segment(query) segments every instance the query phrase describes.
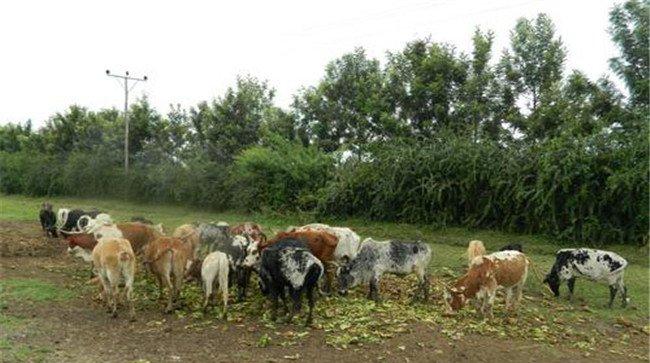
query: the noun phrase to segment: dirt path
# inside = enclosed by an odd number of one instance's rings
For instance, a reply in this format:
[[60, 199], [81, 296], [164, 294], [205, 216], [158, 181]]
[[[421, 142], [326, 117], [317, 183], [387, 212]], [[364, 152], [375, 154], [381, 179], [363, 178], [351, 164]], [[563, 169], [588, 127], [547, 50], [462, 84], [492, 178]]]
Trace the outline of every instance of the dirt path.
[[[11, 301], [3, 305], [2, 315], [22, 320], [24, 324], [13, 328], [6, 338], [11, 344], [18, 344], [43, 351], [41, 357], [48, 362], [127, 362], [140, 360], [154, 362], [276, 362], [296, 360], [305, 361], [345, 362], [374, 361], [401, 362], [567, 362], [608, 362], [629, 361], [607, 351], [591, 352], [587, 357], [583, 351], [562, 347], [554, 347], [529, 341], [496, 338], [482, 335], [467, 335], [457, 339], [450, 339], [434, 327], [421, 323], [410, 324], [404, 333], [379, 343], [353, 345], [345, 349], [337, 349], [326, 344], [323, 329], [308, 329], [306, 338], [295, 340], [287, 339], [304, 329], [294, 326], [280, 326], [275, 329], [268, 328], [258, 317], [252, 316], [240, 321], [224, 322], [220, 320], [195, 319], [190, 316], [162, 315], [160, 311], [139, 309], [136, 323], [128, 323], [124, 317], [112, 319], [95, 299], [95, 288], [84, 286], [78, 271], [86, 271], [88, 266], [67, 256], [62, 240], [49, 240], [39, 236], [40, 231], [36, 225], [0, 222], [1, 279], [34, 278], [71, 289], [76, 295], [71, 299], [59, 302], [31, 302]], [[271, 344], [265, 347], [258, 346], [265, 336], [271, 337]], [[639, 336], [633, 344], [647, 344], [647, 337]], [[3, 361], [11, 361], [7, 354], [3, 354]], [[283, 346], [278, 342], [290, 342]]]

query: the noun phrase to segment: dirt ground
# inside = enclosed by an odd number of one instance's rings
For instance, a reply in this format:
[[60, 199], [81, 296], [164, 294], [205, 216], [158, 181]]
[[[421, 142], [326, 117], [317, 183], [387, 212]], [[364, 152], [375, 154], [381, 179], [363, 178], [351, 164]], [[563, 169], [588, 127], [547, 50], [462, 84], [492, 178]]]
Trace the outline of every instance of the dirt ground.
[[[48, 352], [41, 356], [46, 362], [206, 362], [260, 362], [305, 361], [345, 362], [372, 361], [403, 362], [614, 362], [630, 360], [605, 350], [586, 353], [578, 349], [551, 346], [530, 341], [491, 337], [482, 335], [466, 335], [458, 339], [450, 339], [434, 327], [421, 323], [413, 323], [401, 334], [382, 342], [351, 346], [346, 349], [335, 348], [326, 344], [323, 330], [311, 328], [307, 337], [290, 346], [271, 345], [264, 347], [257, 346], [262, 336], [267, 335], [271, 337], [293, 334], [297, 327], [280, 325], [275, 329], [269, 329], [257, 317], [251, 316], [241, 321], [229, 322], [214, 320], [198, 325], [189, 317], [162, 314], [159, 310], [137, 310], [137, 321], [131, 324], [122, 316], [112, 319], [97, 300], [93, 288], [80, 289], [78, 279], [66, 272], [70, 270], [87, 271], [89, 266], [66, 255], [64, 240], [44, 238], [37, 224], [0, 222], [0, 279], [23, 278], [34, 278], [70, 288], [75, 292], [74, 298], [58, 302], [28, 302], [10, 301], [2, 305], [2, 314], [11, 317], [25, 318], [28, 322], [4, 337], [11, 343], [43, 348]], [[648, 346], [648, 336], [642, 334], [634, 337], [632, 344], [642, 351]], [[0, 350], [3, 361], [13, 361], [5, 351]]]

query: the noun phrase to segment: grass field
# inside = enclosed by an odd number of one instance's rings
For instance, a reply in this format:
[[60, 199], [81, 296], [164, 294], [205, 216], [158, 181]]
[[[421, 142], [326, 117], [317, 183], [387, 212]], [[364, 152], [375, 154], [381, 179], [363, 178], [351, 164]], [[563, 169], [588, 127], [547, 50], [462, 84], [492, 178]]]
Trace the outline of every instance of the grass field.
[[[453, 338], [458, 331], [474, 332], [531, 339], [552, 344], [560, 338], [548, 325], [559, 322], [563, 325], [562, 335], [576, 337], [573, 347], [588, 350], [598, 349], [600, 341], [579, 330], [587, 321], [590, 329], [596, 329], [600, 326], [629, 323], [648, 333], [650, 269], [648, 265], [648, 248], [616, 245], [601, 247], [617, 252], [630, 261], [625, 277], [631, 301], [628, 309], [621, 309], [618, 299], [614, 309], [605, 308], [609, 294], [607, 286], [583, 280], [577, 280], [575, 297], [572, 302], [551, 297], [541, 280], [552, 264], [555, 251], [562, 246], [542, 236], [518, 235], [486, 230], [471, 230], [460, 228], [434, 229], [425, 225], [371, 222], [353, 219], [342, 221], [318, 221], [339, 225], [349, 226], [362, 236], [381, 239], [394, 238], [407, 240], [420, 239], [430, 243], [434, 249], [430, 273], [443, 284], [462, 274], [465, 263], [463, 256], [468, 240], [481, 239], [490, 252], [508, 243], [517, 242], [522, 243], [533, 264], [533, 270], [527, 283], [520, 324], [503, 330], [495, 325], [475, 325], [473, 316], [468, 312], [461, 316], [469, 318], [462, 324], [442, 317], [437, 308], [419, 306], [404, 308], [400, 303], [389, 300], [379, 308], [372, 304], [373, 314], [389, 314], [399, 312], [414, 319], [428, 320], [438, 325]], [[167, 232], [181, 224], [198, 221], [225, 221], [231, 224], [250, 220], [259, 223], [268, 231], [275, 232], [290, 226], [314, 222], [308, 215], [286, 215], [219, 213], [179, 206], [161, 205], [146, 205], [114, 200], [58, 198], [49, 198], [50, 202], [57, 208], [62, 207], [97, 208], [110, 214], [115, 220], [127, 220], [134, 216], [139, 215], [164, 224]], [[334, 333], [331, 340], [336, 345], [345, 345], [367, 333], [356, 329], [355, 323], [364, 319], [369, 303], [358, 295], [341, 304], [342, 298], [329, 298], [321, 311], [326, 316], [330, 308], [338, 312], [342, 304], [346, 307], [344, 320], [333, 318], [326, 323]], [[8, 298], [40, 300], [67, 298], [67, 292], [52, 292], [52, 287], [37, 280], [0, 281], [0, 289]], [[35, 221], [43, 199], [1, 195], [0, 200], [0, 221]], [[502, 304], [499, 300], [495, 313], [500, 317]], [[434, 298], [439, 305], [440, 294], [434, 290]], [[376, 338], [370, 331], [368, 341]], [[564, 285], [561, 290], [564, 297], [567, 289]], [[141, 286], [145, 290], [151, 287]]]

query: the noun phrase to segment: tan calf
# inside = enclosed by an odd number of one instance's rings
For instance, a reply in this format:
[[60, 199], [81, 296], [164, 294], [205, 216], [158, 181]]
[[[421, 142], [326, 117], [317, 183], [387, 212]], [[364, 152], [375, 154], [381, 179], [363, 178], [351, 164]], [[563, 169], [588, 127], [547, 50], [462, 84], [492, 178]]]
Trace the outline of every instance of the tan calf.
[[185, 243], [180, 238], [162, 236], [147, 244], [144, 248], [144, 263], [151, 273], [156, 277], [160, 291], [160, 298], [163, 298], [165, 286], [168, 290], [168, 300], [167, 305], [164, 311], [167, 313], [172, 312], [174, 304], [178, 298], [182, 287], [184, 274], [186, 266], [191, 262], [192, 252], [190, 245]]
[[196, 259], [198, 257], [199, 239], [199, 234], [198, 230], [194, 225], [190, 224], [185, 224], [176, 228], [171, 236], [181, 239], [184, 243], [188, 243], [192, 249], [192, 259]]
[[119, 286], [123, 284], [125, 291], [125, 296], [129, 306], [129, 316], [131, 321], [135, 321], [135, 314], [132, 296], [133, 285], [136, 263], [134, 254], [130, 244], [126, 239], [120, 238], [110, 238], [101, 238], [92, 251], [92, 257], [94, 266], [98, 274], [103, 287], [103, 299], [106, 302], [113, 317], [117, 317], [117, 301], [119, 294]]
[[477, 310], [481, 312], [484, 317], [493, 317], [492, 308], [497, 288], [501, 287], [506, 290], [506, 308], [511, 311], [516, 309], [516, 305], [521, 299], [523, 287], [527, 277], [529, 262], [527, 258], [523, 253], [516, 251], [499, 251], [486, 256], [478, 256], [471, 262], [468, 272], [456, 281], [455, 285], [445, 290], [445, 302], [449, 311], [456, 311], [461, 309], [469, 299], [476, 299]]

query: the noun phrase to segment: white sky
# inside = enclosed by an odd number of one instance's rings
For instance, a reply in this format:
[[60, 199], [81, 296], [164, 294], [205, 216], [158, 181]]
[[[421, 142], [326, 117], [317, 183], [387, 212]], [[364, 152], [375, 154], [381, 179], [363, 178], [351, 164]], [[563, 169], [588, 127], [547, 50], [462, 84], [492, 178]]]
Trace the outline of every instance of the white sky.
[[510, 31], [519, 17], [533, 17], [540, 12], [549, 13], [568, 50], [567, 69], [580, 69], [593, 79], [609, 72], [607, 62], [616, 52], [607, 32], [609, 10], [616, 1], [596, 0], [496, 0], [492, 1], [416, 0], [388, 1], [384, 0], [270, 1], [51, 1], [20, 0], [0, 2], [0, 123], [31, 120], [40, 127], [49, 116], [75, 103], [93, 109], [123, 106], [123, 94], [116, 81], [105, 76], [107, 67], [116, 73], [128, 70], [133, 76], [149, 75], [149, 82], [137, 85], [132, 94], [136, 98], [145, 93], [159, 112], [166, 113], [172, 103], [188, 108], [223, 93], [227, 87], [233, 85], [237, 74], [250, 74], [268, 81], [276, 90], [276, 104], [287, 107], [300, 86], [313, 85], [322, 77], [326, 63], [362, 45], [369, 55], [384, 60], [385, 51], [399, 51], [408, 41], [430, 35], [434, 41], [451, 43], [464, 52], [471, 51], [471, 36], [476, 26], [495, 31], [495, 56], [507, 45]]

